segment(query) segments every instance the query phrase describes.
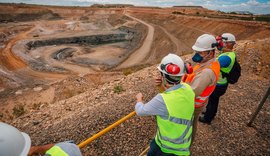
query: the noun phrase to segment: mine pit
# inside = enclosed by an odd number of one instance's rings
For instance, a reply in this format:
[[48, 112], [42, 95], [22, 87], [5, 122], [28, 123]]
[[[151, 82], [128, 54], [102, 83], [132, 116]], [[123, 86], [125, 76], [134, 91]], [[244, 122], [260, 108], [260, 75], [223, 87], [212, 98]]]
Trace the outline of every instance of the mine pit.
[[65, 59], [69, 57], [72, 57], [74, 52], [76, 52], [76, 50], [72, 48], [63, 48], [65, 49], [61, 49], [56, 52], [55, 52], [50, 56], [54, 59], [57, 60], [61, 60]]
[[[270, 27], [269, 22], [253, 21], [244, 21], [239, 19], [249, 15], [229, 15], [238, 20], [227, 18], [228, 14], [202, 8], [173, 7], [169, 8], [135, 7], [114, 7], [110, 8], [88, 7], [68, 7], [46, 6], [18, 4], [0, 4], [0, 77], [0, 120], [13, 125], [30, 135], [33, 145], [39, 145], [70, 140], [79, 143], [133, 111], [136, 102], [135, 95], [139, 92], [144, 93], [146, 103], [159, 92], [155, 85], [155, 79], [159, 74], [156, 68], [163, 57], [170, 53], [174, 53], [182, 57], [185, 62], [191, 61], [193, 51], [192, 47], [198, 36], [207, 33], [215, 36], [228, 32], [236, 35], [237, 43], [235, 48], [243, 73], [237, 84], [230, 85], [226, 93], [220, 100], [220, 110], [212, 125], [199, 125], [192, 155], [255, 155], [269, 155], [269, 107], [266, 103], [255, 122], [254, 127], [246, 127], [245, 123], [252, 113], [269, 85], [269, 71]], [[82, 149], [83, 155], [89, 156], [102, 155], [125, 155], [137, 156], [147, 147], [155, 132], [155, 126], [154, 118], [149, 117], [143, 118], [135, 116]], [[206, 144], [211, 146], [205, 148]]]
[[102, 35], [84, 36], [75, 37], [65, 38], [60, 38], [47, 40], [43, 40], [31, 41], [26, 44], [27, 45], [29, 50], [40, 47], [44, 46], [48, 46], [55, 45], [55, 46], [65, 44], [75, 44], [92, 45], [96, 45], [112, 43], [119, 42], [127, 41], [132, 39], [132, 37], [131, 36], [128, 40], [127, 35], [128, 34], [120, 33], [118, 34], [110, 34]]
[[[141, 32], [131, 27], [122, 26], [109, 31], [107, 30], [101, 33], [101, 30], [97, 31], [91, 29], [86, 32], [86, 25], [93, 25], [95, 24], [83, 24], [84, 29], [72, 34], [69, 29], [60, 31], [56, 29], [55, 32], [59, 37], [53, 37], [52, 34], [51, 25], [48, 24], [44, 26], [37, 26], [31, 29], [27, 34], [31, 34], [32, 36], [23, 38], [17, 39], [11, 49], [7, 49], [9, 53], [12, 53], [28, 64], [28, 65], [32, 70], [40, 72], [48, 72], [66, 74], [81, 74], [92, 73], [96, 71], [104, 71], [112, 68], [116, 66], [125, 59], [133, 52], [133, 49], [137, 47], [142, 38]], [[72, 24], [81, 22], [68, 22], [64, 21], [68, 28]], [[62, 28], [62, 26], [53, 28]], [[82, 34], [82, 36], [78, 36], [78, 34]]]

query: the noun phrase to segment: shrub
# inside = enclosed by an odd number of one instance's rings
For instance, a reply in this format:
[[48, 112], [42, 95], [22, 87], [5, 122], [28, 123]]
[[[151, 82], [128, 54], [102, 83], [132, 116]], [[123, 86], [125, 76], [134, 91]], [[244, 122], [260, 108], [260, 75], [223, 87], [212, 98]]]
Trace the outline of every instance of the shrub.
[[128, 68], [123, 70], [123, 74], [126, 76], [132, 73], [133, 73], [132, 69]]
[[124, 91], [123, 87], [121, 85], [118, 85], [114, 86], [114, 93], [118, 93], [118, 94]]
[[184, 13], [176, 11], [173, 11], [172, 14], [176, 14], [185, 15]]
[[24, 106], [20, 105], [16, 106], [13, 108], [13, 115], [17, 117], [21, 116], [21, 115], [25, 114], [26, 110], [25, 111]]

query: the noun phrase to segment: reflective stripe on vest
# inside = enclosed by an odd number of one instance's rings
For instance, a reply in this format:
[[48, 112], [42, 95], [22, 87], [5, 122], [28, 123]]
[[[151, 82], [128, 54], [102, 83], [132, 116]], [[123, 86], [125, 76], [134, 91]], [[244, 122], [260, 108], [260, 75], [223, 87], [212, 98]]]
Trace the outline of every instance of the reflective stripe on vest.
[[[230, 65], [228, 67], [224, 68], [220, 68], [221, 71], [225, 73], [229, 73], [231, 70], [235, 62], [236, 56], [235, 52], [225, 52], [227, 53], [223, 53], [218, 56], [218, 58], [222, 56], [226, 56], [225, 55], [230, 57], [231, 61]], [[227, 79], [225, 76], [223, 79], [222, 74], [220, 71], [218, 82], [217, 80], [217, 84], [224, 85], [228, 83], [227, 80]]]
[[58, 146], [54, 146], [48, 150], [45, 155], [46, 156], [70, 156]]
[[157, 122], [157, 131], [156, 135], [155, 140], [157, 144], [161, 149], [165, 153], [169, 153], [177, 155], [190, 155], [189, 147], [190, 148], [192, 132], [192, 128], [194, 108], [194, 99], [195, 95], [193, 91], [189, 85], [184, 83], [173, 87], [167, 90], [163, 93], [161, 95], [165, 103], [166, 107], [168, 111], [168, 115], [165, 119], [159, 116], [156, 116]]
[[[219, 61], [214, 61], [216, 62], [212, 62], [210, 66], [200, 69], [200, 65], [196, 65], [194, 68], [193, 73], [189, 74], [188, 73], [184, 81], [184, 82], [189, 83], [191, 83], [194, 78], [199, 71], [200, 73], [203, 69], [207, 68], [211, 69], [214, 73], [216, 77], [216, 82], [217, 82], [219, 76], [220, 70], [220, 66], [218, 62]], [[199, 108], [204, 106], [207, 102], [209, 97], [214, 90], [216, 85], [216, 83], [214, 83], [215, 84], [211, 86], [207, 86], [201, 94], [195, 98], [195, 108]]]
[[[171, 142], [175, 144], [181, 144], [189, 142], [191, 138], [191, 136], [189, 136], [189, 137], [185, 139], [186, 136], [192, 126], [193, 120], [189, 120], [187, 124], [187, 127], [186, 128], [180, 137], [172, 139], [162, 135], [160, 132], [159, 128], [156, 129], [158, 129], [157, 132], [158, 134], [159, 132], [158, 137], [159, 135], [161, 139], [167, 141]], [[184, 120], [186, 119], [181, 119], [177, 118], [180, 120]]]

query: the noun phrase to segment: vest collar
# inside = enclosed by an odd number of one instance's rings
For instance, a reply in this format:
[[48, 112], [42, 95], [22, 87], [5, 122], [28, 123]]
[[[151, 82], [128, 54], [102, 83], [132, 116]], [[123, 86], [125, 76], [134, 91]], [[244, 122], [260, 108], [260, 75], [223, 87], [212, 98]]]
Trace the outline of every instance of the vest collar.
[[168, 92], [176, 90], [180, 88], [185, 88], [185, 86], [184, 85], [180, 83], [181, 84], [175, 85], [165, 91], [166, 92]]

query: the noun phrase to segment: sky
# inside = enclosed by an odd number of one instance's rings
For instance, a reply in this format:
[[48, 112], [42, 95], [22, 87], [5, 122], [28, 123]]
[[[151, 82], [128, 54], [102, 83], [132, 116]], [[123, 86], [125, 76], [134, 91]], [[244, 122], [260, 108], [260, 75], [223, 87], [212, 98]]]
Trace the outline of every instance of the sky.
[[214, 10], [218, 10], [227, 12], [238, 11], [247, 11], [251, 12], [255, 14], [270, 14], [270, 0], [0, 0], [0, 2], [5, 3], [17, 3], [40, 4], [50, 5], [73, 6], [88, 6], [94, 4], [132, 4], [138, 6], [150, 6], [169, 7], [177, 5], [191, 5], [202, 6], [209, 9]]

